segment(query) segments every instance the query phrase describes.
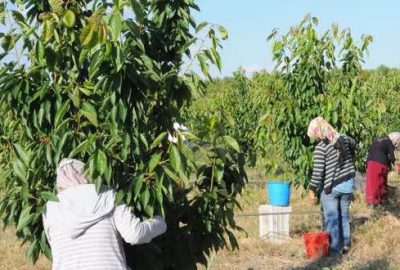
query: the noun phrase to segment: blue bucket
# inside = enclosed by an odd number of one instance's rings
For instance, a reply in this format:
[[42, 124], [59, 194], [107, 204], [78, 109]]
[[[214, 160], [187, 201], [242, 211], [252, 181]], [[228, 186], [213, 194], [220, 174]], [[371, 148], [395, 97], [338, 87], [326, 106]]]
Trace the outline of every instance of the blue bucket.
[[291, 182], [277, 181], [267, 181], [266, 185], [268, 192], [268, 196], [270, 205], [275, 206], [289, 206], [290, 202], [290, 190]]

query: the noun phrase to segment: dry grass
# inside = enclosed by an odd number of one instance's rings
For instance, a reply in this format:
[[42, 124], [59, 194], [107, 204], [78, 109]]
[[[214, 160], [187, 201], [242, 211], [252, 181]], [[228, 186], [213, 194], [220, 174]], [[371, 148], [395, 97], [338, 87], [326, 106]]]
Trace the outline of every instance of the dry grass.
[[40, 258], [35, 265], [25, 259], [26, 246], [21, 246], [20, 242], [17, 239], [12, 229], [8, 229], [0, 232], [0, 269], [25, 270], [40, 270], [51, 269], [51, 265], [49, 261], [45, 258]]
[[[317, 231], [322, 229], [319, 215], [292, 215], [290, 227], [292, 240], [286, 244], [278, 245], [271, 244], [258, 238], [258, 217], [236, 217], [238, 224], [246, 230], [248, 234], [237, 233], [240, 250], [231, 252], [224, 250], [210, 258], [211, 264], [210, 269], [246, 270], [277, 269], [325, 269], [371, 270], [400, 269], [400, 206], [397, 200], [400, 194], [400, 186], [396, 175], [392, 174], [390, 179], [391, 193], [389, 206], [377, 212], [373, 212], [365, 207], [360, 193], [356, 194], [356, 199], [352, 205], [351, 212], [353, 216], [365, 215], [370, 217], [366, 223], [353, 225], [353, 244], [351, 252], [340, 260], [327, 259], [315, 262], [308, 260], [304, 257], [304, 246], [302, 238], [302, 234], [307, 231]], [[25, 260], [25, 253], [26, 247], [21, 247], [10, 229], [0, 233], [0, 269], [50, 269], [50, 264], [45, 258], [41, 258], [34, 266]], [[240, 199], [243, 205], [243, 213], [256, 212], [259, 204], [264, 204], [267, 200], [265, 188], [261, 187], [250, 186]], [[306, 199], [299, 190], [293, 190], [291, 202], [293, 212], [306, 211], [318, 212], [320, 207], [309, 205]], [[252, 178], [260, 179], [258, 174], [252, 173]]]
[[[400, 269], [400, 219], [400, 206], [397, 199], [400, 194], [398, 178], [394, 173], [390, 175], [390, 202], [388, 206], [378, 211], [373, 211], [365, 207], [361, 193], [357, 192], [350, 211], [353, 217], [365, 216], [369, 218], [365, 223], [354, 221], [352, 228], [353, 245], [350, 253], [339, 260], [328, 258], [318, 261], [307, 260], [304, 255], [304, 247], [302, 236], [304, 232], [321, 230], [321, 223], [319, 215], [291, 215], [290, 226], [292, 241], [281, 245], [275, 245], [258, 238], [258, 217], [236, 217], [237, 222], [248, 232], [248, 236], [242, 234], [238, 234], [240, 250], [231, 252], [225, 250], [213, 256], [210, 269], [254, 270], [269, 269], [332, 269], [371, 270]], [[241, 199], [244, 204], [243, 212], [256, 212], [259, 204], [264, 204], [267, 200], [265, 187], [248, 189]], [[293, 190], [291, 200], [292, 212], [302, 211], [319, 212], [319, 207], [310, 205], [300, 191]]]

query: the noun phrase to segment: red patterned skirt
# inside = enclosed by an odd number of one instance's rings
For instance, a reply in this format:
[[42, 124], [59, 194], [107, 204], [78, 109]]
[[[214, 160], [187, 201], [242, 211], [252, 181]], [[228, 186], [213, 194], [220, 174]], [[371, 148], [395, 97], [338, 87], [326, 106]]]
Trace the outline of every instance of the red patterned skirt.
[[381, 163], [374, 161], [367, 161], [366, 180], [366, 190], [365, 195], [367, 204], [381, 204], [386, 201], [387, 191], [387, 187], [388, 167]]

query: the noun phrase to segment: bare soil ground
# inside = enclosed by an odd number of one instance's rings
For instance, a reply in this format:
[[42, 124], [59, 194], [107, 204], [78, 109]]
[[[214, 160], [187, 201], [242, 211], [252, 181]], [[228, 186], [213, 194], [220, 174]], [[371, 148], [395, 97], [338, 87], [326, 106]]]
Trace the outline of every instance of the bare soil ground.
[[[387, 206], [379, 210], [375, 211], [366, 208], [362, 200], [362, 194], [357, 191], [355, 200], [351, 207], [351, 215], [355, 218], [352, 225], [353, 239], [353, 245], [351, 251], [341, 259], [331, 259], [327, 258], [317, 261], [310, 261], [304, 257], [304, 244], [302, 238], [304, 232], [321, 230], [321, 223], [319, 215], [291, 215], [290, 223], [291, 239], [287, 244], [275, 245], [258, 238], [258, 217], [236, 216], [237, 223], [246, 230], [248, 235], [237, 233], [240, 249], [232, 252], [225, 250], [209, 258], [211, 263], [209, 269], [215, 270], [220, 269], [235, 270], [288, 269], [325, 269], [373, 270], [400, 269], [400, 203], [398, 199], [400, 195], [400, 183], [397, 175], [392, 173], [390, 179], [390, 200]], [[46, 259], [41, 257], [35, 266], [25, 260], [26, 247], [19, 244], [11, 229], [0, 232], [0, 269], [50, 269], [52, 264]], [[266, 203], [267, 199], [265, 187], [250, 185], [240, 199], [243, 206], [243, 213], [257, 212], [258, 205]], [[293, 213], [298, 212], [319, 212], [319, 206], [310, 206], [301, 190], [293, 190], [292, 194], [291, 203]], [[255, 176], [250, 181], [256, 181]]]

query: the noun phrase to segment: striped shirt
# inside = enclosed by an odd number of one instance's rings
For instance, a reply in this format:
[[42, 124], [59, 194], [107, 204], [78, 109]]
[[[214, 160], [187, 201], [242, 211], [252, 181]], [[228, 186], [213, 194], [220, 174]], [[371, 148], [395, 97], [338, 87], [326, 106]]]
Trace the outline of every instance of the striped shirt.
[[310, 189], [319, 191], [323, 188], [328, 195], [331, 192], [332, 188], [341, 183], [355, 176], [355, 170], [351, 153], [351, 149], [354, 148], [355, 143], [354, 140], [347, 136], [341, 134], [341, 140], [343, 143], [343, 147], [340, 155], [339, 152], [333, 145], [324, 140], [319, 142], [316, 146], [314, 152], [314, 165], [310, 185]]
[[153, 238], [165, 232], [166, 224], [159, 216], [143, 222], [133, 214], [131, 209], [125, 205], [114, 206], [114, 194], [111, 190], [97, 194], [94, 185], [89, 184], [69, 188], [58, 195], [59, 202], [48, 202], [43, 217], [45, 232], [51, 247], [53, 262], [52, 269], [59, 269], [129, 269], [126, 263], [122, 240], [132, 245], [150, 242]]

